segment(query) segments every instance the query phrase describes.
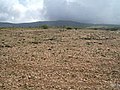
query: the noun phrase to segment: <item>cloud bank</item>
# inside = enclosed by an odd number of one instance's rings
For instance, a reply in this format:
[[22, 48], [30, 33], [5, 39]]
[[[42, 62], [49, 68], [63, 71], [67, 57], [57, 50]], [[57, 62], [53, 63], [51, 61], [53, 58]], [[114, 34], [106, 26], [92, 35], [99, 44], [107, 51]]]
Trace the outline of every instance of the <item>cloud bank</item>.
[[44, 18], [42, 14], [43, 12], [43, 1], [41, 0], [0, 0], [0, 21], [16, 22], [20, 23], [23, 22], [30, 22], [40, 20], [44, 20]]
[[88, 23], [95, 23], [112, 24], [120, 24], [120, 0], [0, 0], [0, 21], [11, 22], [21, 23], [22, 22], [42, 21], [47, 20], [69, 20], [81, 22]]

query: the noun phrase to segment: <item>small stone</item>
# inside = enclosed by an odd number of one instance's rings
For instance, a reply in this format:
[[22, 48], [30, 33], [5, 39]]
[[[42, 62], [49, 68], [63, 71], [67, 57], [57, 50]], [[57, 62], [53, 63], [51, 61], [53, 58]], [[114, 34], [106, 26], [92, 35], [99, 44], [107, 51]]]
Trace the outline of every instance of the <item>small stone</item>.
[[0, 83], [0, 87], [4, 86], [2, 85], [4, 84]]

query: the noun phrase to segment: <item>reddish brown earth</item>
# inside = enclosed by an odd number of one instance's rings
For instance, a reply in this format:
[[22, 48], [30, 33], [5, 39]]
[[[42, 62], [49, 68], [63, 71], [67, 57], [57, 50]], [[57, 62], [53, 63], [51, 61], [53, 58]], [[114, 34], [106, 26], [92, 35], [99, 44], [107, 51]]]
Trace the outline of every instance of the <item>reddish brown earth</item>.
[[86, 30], [82, 29], [78, 30], [63, 30], [55, 29], [41, 30], [43, 29], [37, 30], [10, 30], [6, 29], [6, 30], [2, 29], [4, 30], [0, 30], [0, 90], [120, 90], [120, 31], [115, 31], [93, 30]]

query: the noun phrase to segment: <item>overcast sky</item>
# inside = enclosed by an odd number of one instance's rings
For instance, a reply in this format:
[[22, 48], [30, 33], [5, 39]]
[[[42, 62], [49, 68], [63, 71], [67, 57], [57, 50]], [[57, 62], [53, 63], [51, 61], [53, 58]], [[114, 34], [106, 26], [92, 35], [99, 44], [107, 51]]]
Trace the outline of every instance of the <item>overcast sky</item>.
[[0, 22], [12, 22], [16, 23], [29, 22], [39, 21], [58, 20], [69, 20], [82, 22], [87, 23], [94, 23], [111, 24], [120, 24], [120, 0], [0, 0]]

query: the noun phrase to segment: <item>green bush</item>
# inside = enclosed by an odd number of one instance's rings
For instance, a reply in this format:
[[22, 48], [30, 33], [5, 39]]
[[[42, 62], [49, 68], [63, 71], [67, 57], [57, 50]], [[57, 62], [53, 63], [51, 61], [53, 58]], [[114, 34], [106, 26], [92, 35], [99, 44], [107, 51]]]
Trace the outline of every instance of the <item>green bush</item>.
[[48, 25], [42, 25], [41, 28], [44, 29], [48, 29]]
[[71, 27], [66, 27], [66, 29], [71, 30], [73, 28]]
[[79, 28], [75, 27], [74, 29], [77, 30]]

